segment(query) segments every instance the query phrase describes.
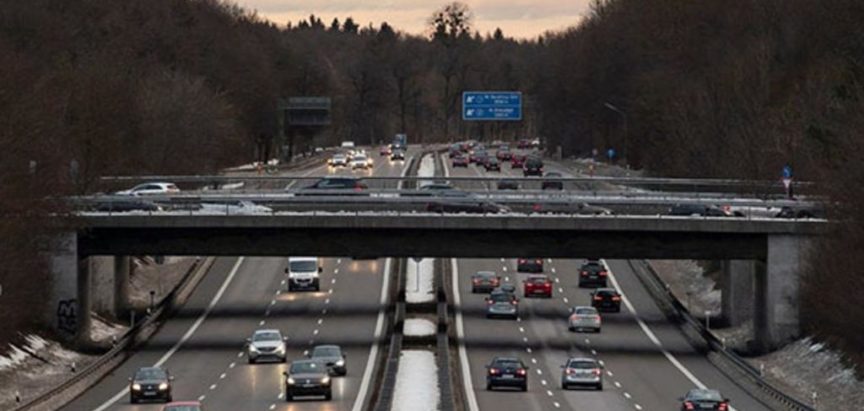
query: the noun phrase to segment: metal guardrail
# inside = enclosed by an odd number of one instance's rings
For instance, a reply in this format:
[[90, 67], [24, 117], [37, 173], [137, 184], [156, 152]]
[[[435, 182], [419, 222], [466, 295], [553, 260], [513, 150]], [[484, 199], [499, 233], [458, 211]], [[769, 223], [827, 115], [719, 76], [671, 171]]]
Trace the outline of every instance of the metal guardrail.
[[[112, 369], [118, 365], [111, 363], [118, 360], [123, 361], [122, 355], [144, 339], [149, 338], [145, 330], [156, 331], [150, 328], [158, 321], [162, 320], [178, 305], [182, 305], [190, 292], [189, 288], [194, 288], [196, 279], [194, 274], [200, 269], [209, 269], [211, 260], [197, 260], [187, 271], [182, 280], [160, 303], [146, 318], [129, 329], [117, 342], [112, 348], [69, 379], [30, 399], [12, 410], [17, 411], [58, 408], [56, 404], [49, 404], [50, 401], [81, 383], [87, 378], [95, 375], [106, 367]], [[78, 396], [73, 394], [68, 400]]]
[[[635, 260], [627, 260], [630, 266], [647, 287], [651, 295], [668, 307], [675, 318], [696, 332], [707, 344], [711, 350], [721, 356], [736, 368], [739, 373], [747, 378], [751, 384], [772, 398], [785, 406], [790, 410], [799, 411], [816, 411], [814, 408], [785, 393], [765, 379], [758, 370], [732, 351], [727, 348], [724, 343], [715, 336], [700, 322], [695, 319], [689, 311], [674, 295], [653, 267], [644, 260], [638, 261], [642, 269], [637, 269]], [[648, 277], [638, 274], [642, 272], [648, 273]], [[733, 378], [739, 385], [742, 383]]]

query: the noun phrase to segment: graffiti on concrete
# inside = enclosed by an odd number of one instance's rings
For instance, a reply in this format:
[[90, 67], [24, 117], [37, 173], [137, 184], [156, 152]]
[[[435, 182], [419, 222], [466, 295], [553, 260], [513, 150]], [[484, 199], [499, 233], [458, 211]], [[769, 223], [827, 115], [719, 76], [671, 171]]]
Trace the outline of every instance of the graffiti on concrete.
[[71, 299], [67, 300], [62, 300], [58, 302], [57, 312], [58, 330], [71, 334], [75, 334], [78, 328], [77, 317], [78, 308], [76, 299]]

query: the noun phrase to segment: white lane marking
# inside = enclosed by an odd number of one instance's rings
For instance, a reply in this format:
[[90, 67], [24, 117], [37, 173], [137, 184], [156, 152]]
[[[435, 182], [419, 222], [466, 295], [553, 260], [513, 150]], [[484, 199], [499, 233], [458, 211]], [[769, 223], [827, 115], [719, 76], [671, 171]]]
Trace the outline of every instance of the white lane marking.
[[226, 377], [226, 373], [222, 373], [219, 378], [220, 379], [225, 379]]
[[560, 406], [561, 406], [559, 402], [553, 402], [553, 404], [556, 408], [560, 408]]
[[536, 358], [532, 358], [531, 361], [533, 364], [537, 364], [537, 362], [538, 362]]
[[336, 261], [337, 264], [341, 264], [342, 259], [340, 258], [339, 257]]
[[529, 346], [527, 349], [526, 347], [526, 352], [528, 353], [532, 353], [532, 350]]
[[506, 272], [508, 271], [508, 269], [505, 265], [503, 268], [502, 266], [503, 271]]
[[274, 299], [273, 301], [272, 299], [270, 305], [272, 306], [276, 304], [276, 300]]
[[313, 332], [313, 335], [317, 335], [319, 334], [319, 330], [317, 329], [316, 328]]
[[555, 277], [554, 280], [556, 283], [560, 283], [560, 279], [557, 277]]
[[615, 380], [614, 384], [617, 388], [621, 388], [621, 386], [620, 382], [616, 381]]
[[524, 327], [519, 327], [519, 331], [522, 333], [526, 332], [525, 331]]
[[505, 276], [505, 281], [509, 282], [509, 277], [507, 276]]
[[274, 403], [275, 404], [271, 404], [269, 408], [270, 410], [274, 410], [276, 408], [276, 404]]
[[322, 314], [326, 315], [327, 313], [327, 308], [323, 308], [325, 309], [322, 309]]
[[244, 352], [242, 352], [242, 351], [238, 353], [237, 357], [240, 358], [243, 356]]
[[632, 398], [632, 397], [628, 392], [624, 392], [623, 394], [625, 398], [629, 399], [628, 400]]
[[317, 324], [320, 325], [323, 323], [323, 318], [319, 318], [317, 321]]
[[555, 267], [552, 267], [551, 270], [552, 273], [556, 273], [557, 272]]
[[[647, 325], [640, 317], [632, 304], [621, 288], [614, 274], [605, 259], [601, 259], [602, 264], [604, 265], [614, 288], [621, 294], [621, 298], [628, 310], [630, 311], [645, 335], [659, 348], [661, 352], [674, 367], [678, 369], [681, 373], [697, 387], [704, 390], [708, 387], [703, 383], [673, 355], [663, 347], [662, 343]], [[730, 406], [729, 411], [736, 411], [736, 408]]]
[[614, 376], [612, 372], [611, 371], [607, 371], [607, 376], [612, 377]]
[[528, 338], [527, 337], [523, 337], [523, 342], [527, 343], [528, 342]]
[[[458, 265], [456, 259], [451, 259], [452, 284], [454, 300], [454, 304], [457, 308], [456, 313], [456, 325], [457, 339], [459, 343], [458, 348], [458, 353], [459, 357], [465, 396], [467, 401], [468, 411], [479, 411], [479, 407], [473, 385], [468, 356], [464, 341], [464, 327], [463, 318], [461, 310], [461, 298], [459, 284], [459, 278]], [[445, 176], [450, 176], [446, 169], [446, 161], [445, 163]], [[531, 353], [531, 348], [526, 348], [527, 353]], [[352, 411], [360, 411], [356, 409]]]
[[[177, 343], [158, 360], [153, 366], [160, 367], [172, 357], [180, 348], [184, 344], [188, 341], [206, 319], [212, 310], [219, 301], [237, 273], [245, 257], [240, 257], [232, 268], [228, 275], [212, 299], [205, 311], [186, 332]], [[129, 387], [124, 388], [93, 411], [103, 411], [110, 407], [123, 397], [128, 394]], [[240, 356], [243, 356], [241, 351]]]
[[593, 349], [591, 351], [592, 355], [596, 356], [597, 355], [597, 351]]
[[547, 381], [545, 379], [541, 379], [541, 385], [545, 386], [547, 385]]
[[538, 375], [542, 375], [542, 371], [541, 369], [537, 369], [536, 371]]
[[265, 320], [261, 320], [259, 323], [259, 326], [263, 326], [265, 324]]
[[211, 390], [215, 390], [215, 389], [217, 386], [217, 384], [213, 384], [208, 388]]
[[562, 287], [559, 287], [558, 289], [559, 293], [563, 293], [564, 291]]
[[586, 338], [584, 340], [585, 344], [589, 344], [591, 343], [590, 339]]
[[563, 297], [563, 301], [565, 304], [569, 304], [569, 299], [567, 297]]
[[634, 405], [635, 409], [640, 410], [641, 410], [644, 408], [639, 404], [638, 403]]
[[236, 362], [232, 362], [229, 366], [229, 369], [231, 369], [235, 368], [236, 364]]
[[391, 259], [385, 259], [383, 280], [379, 302], [379, 310], [374, 333], [373, 343], [368, 358], [356, 399], [352, 407], [352, 411], [361, 411], [365, 402], [368, 393], [374, 366], [377, 360], [379, 348], [379, 341], [383, 329], [385, 308], [389, 286], [389, 275], [391, 267]]
[[329, 304], [330, 303], [330, 299], [328, 298], [326, 299], [325, 300], [325, 304]]
[[501, 262], [505, 262], [505, 258], [500, 258], [500, 260]]
[[200, 402], [203, 401], [206, 397], [206, 395], [201, 395], [198, 397], [198, 401]]
[[551, 397], [554, 395], [552, 391], [550, 390], [548, 390], [546, 391], [548, 396]]
[[277, 397], [277, 399], [282, 400], [283, 398], [283, 396], [284, 394], [280, 392], [280, 393]]

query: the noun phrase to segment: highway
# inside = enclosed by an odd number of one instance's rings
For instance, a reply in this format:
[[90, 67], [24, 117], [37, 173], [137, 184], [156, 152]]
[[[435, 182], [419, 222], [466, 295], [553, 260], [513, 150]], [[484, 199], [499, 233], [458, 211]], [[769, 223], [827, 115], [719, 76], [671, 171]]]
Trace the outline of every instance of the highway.
[[[517, 273], [515, 259], [461, 259], [452, 264], [457, 280], [473, 394], [480, 410], [501, 410], [508, 409], [531, 410], [567, 409], [574, 410], [663, 410], [678, 409], [681, 403], [676, 400], [690, 389], [702, 385], [720, 390], [737, 410], [768, 410], [760, 403], [751, 397], [712, 365], [706, 358], [690, 345], [681, 332], [669, 323], [643, 287], [626, 261], [608, 261], [616, 285], [628, 301], [619, 314], [603, 314], [603, 328], [600, 334], [568, 332], [566, 321], [569, 308], [576, 305], [590, 305], [589, 289], [579, 289], [577, 274], [583, 259], [550, 259], [545, 262], [544, 271], [555, 282], [553, 299], [521, 299], [519, 320], [485, 319], [483, 295], [470, 293], [470, 275], [479, 270], [496, 271], [505, 281], [516, 285], [520, 299], [522, 294], [521, 281], [528, 275]], [[485, 365], [496, 355], [520, 357], [529, 367], [529, 392], [507, 391], [485, 391]], [[585, 356], [597, 358], [605, 364], [604, 389], [601, 393], [590, 389], [563, 391], [560, 386], [561, 366], [569, 356]], [[445, 154], [443, 161], [453, 176], [487, 175], [491, 176], [504, 175], [521, 176], [521, 170], [514, 174], [505, 163], [501, 172], [487, 172], [474, 165], [453, 170]], [[559, 171], [565, 176], [572, 174], [558, 166], [547, 164], [546, 171]]]
[[[370, 352], [378, 326], [385, 267], [390, 266], [386, 260], [355, 261], [349, 258], [324, 258], [320, 292], [283, 292], [287, 259], [283, 257], [251, 258], [217, 258], [217, 260], [186, 305], [157, 332], [151, 340], [112, 373], [62, 410], [159, 410], [163, 404], [130, 404], [127, 391], [128, 379], [138, 367], [157, 365], [167, 368], [176, 379], [173, 384], [174, 400], [201, 400], [208, 410], [359, 410], [360, 402], [375, 389], [363, 381]], [[281, 375], [288, 365], [277, 363], [248, 364], [244, 352], [244, 340], [258, 328], [278, 328], [288, 337], [288, 359], [300, 358], [315, 344], [340, 344], [347, 354], [348, 376], [334, 378], [333, 402], [311, 401], [285, 402]], [[377, 163], [372, 171], [330, 170], [325, 166], [294, 172], [298, 175], [367, 175], [400, 176], [408, 162], [391, 163], [371, 152]]]

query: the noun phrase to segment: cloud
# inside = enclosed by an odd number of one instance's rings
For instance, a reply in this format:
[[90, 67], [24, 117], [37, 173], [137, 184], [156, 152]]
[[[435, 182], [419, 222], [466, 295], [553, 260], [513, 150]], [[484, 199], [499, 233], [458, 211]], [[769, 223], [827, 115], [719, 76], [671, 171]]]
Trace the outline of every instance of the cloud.
[[[257, 11], [259, 15], [279, 24], [285, 24], [289, 21], [296, 22], [313, 14], [319, 17], [327, 24], [335, 17], [341, 21], [350, 16], [359, 24], [364, 25], [371, 23], [377, 27], [384, 21], [400, 30], [414, 34], [425, 33], [427, 18], [439, 7], [448, 2], [434, 3], [424, 0], [317, 0], [313, 2], [290, 0], [240, 0], [239, 4], [248, 9]], [[590, 0], [471, 0], [466, 2], [475, 14], [475, 29], [482, 33], [490, 32], [499, 26], [506, 35], [522, 38], [531, 38], [550, 30], [561, 30], [577, 24], [588, 9]]]

